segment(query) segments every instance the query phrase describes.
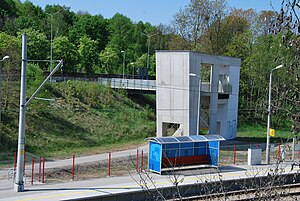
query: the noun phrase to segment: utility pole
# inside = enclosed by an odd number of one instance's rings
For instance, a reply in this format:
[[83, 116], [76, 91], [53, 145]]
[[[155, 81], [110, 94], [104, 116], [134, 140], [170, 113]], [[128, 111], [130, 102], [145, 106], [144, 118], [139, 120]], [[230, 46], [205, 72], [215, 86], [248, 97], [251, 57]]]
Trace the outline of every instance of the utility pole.
[[25, 106], [26, 100], [26, 74], [27, 54], [27, 35], [23, 33], [22, 38], [22, 54], [21, 75], [21, 81], [20, 100], [20, 104], [19, 125], [18, 146], [17, 158], [17, 162], [16, 177], [15, 184], [14, 188], [16, 192], [23, 192], [24, 190], [23, 172], [24, 166], [24, 162], [25, 142], [25, 120], [26, 104]]
[[[59, 67], [63, 65], [63, 61], [61, 59], [58, 64], [37, 89], [30, 98], [26, 101], [26, 66], [28, 61], [29, 63], [29, 60], [27, 60], [27, 35], [23, 33], [22, 38], [22, 56], [21, 75], [21, 79], [20, 100], [20, 104], [19, 125], [18, 146], [17, 159], [17, 163], [16, 176], [14, 188], [15, 192], [23, 192], [24, 190], [23, 172], [25, 171], [24, 168], [24, 163], [25, 143], [25, 126], [26, 108], [29, 103], [46, 83], [56, 71]], [[38, 60], [30, 60], [33, 61], [40, 61]], [[39, 60], [42, 61], [44, 60]]]

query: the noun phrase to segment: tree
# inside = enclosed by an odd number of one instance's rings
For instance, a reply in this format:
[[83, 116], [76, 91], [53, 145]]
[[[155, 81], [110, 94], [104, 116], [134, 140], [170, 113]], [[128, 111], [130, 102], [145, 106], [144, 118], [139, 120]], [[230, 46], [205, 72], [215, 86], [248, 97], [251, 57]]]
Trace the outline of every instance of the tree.
[[15, 2], [12, 0], [1, 0], [0, 5], [0, 30], [4, 31], [3, 30], [3, 26], [4, 27], [6, 21], [13, 18], [17, 17], [17, 10]]
[[101, 51], [100, 55], [101, 65], [102, 63], [102, 68], [100, 70], [101, 73], [106, 73], [111, 74], [116, 73], [118, 68], [117, 68], [120, 62], [119, 63], [119, 58], [117, 53], [112, 48], [108, 47], [106, 47], [105, 50]]
[[87, 36], [92, 39], [92, 40], [97, 41], [97, 52], [104, 50], [107, 44], [109, 35], [107, 21], [100, 15], [93, 16], [89, 14], [86, 14], [82, 15], [77, 15], [77, 19], [74, 23], [74, 25], [70, 28], [69, 33], [69, 38], [71, 42], [77, 46], [79, 45], [80, 38]]
[[79, 55], [77, 51], [76, 46], [70, 42], [66, 36], [61, 36], [63, 37], [58, 37], [53, 40], [53, 59], [56, 60], [63, 59], [64, 63], [64, 65], [63, 70], [68, 73], [69, 72], [76, 72], [78, 63], [78, 59]]
[[45, 13], [48, 14], [47, 25], [47, 35], [50, 40], [51, 18], [50, 14], [53, 14], [52, 19], [53, 33], [53, 37], [64, 36], [68, 36], [68, 34], [70, 27], [72, 27], [76, 18], [74, 12], [70, 11], [70, 7], [63, 6], [57, 5], [46, 5], [45, 9]]
[[93, 40], [87, 36], [82, 36], [84, 37], [80, 38], [79, 50], [78, 50], [80, 58], [80, 71], [83, 72], [90, 73], [94, 73], [95, 71], [99, 71], [99, 69], [95, 69], [99, 66], [99, 51], [98, 53], [97, 48], [98, 44], [97, 41]]
[[16, 106], [14, 105], [15, 101], [10, 97], [14, 96], [19, 93], [13, 85], [14, 84], [10, 81], [16, 79], [16, 77], [15, 76], [19, 74], [19, 70], [21, 57], [21, 44], [19, 40], [15, 37], [7, 34], [3, 32], [0, 32], [0, 57], [2, 58], [7, 55], [11, 57], [3, 63], [1, 71], [2, 71], [2, 104], [5, 106], [1, 108], [5, 110], [12, 106]]
[[[299, 0], [282, 0], [282, 7], [278, 16], [278, 23], [277, 30], [281, 32], [282, 34], [281, 48], [285, 50], [290, 51], [293, 53], [290, 61], [284, 63], [289, 79], [285, 82], [284, 87], [282, 94], [284, 100], [288, 103], [289, 107], [286, 108], [286, 116], [291, 119], [293, 123], [291, 129], [294, 134], [298, 134], [300, 131], [300, 81], [300, 44], [299, 36], [300, 34], [300, 4]], [[279, 102], [283, 102], [280, 99]]]
[[11, 33], [16, 34], [17, 31], [30, 28], [35, 30], [44, 31], [46, 27], [45, 18], [46, 16], [44, 12], [41, 7], [35, 5], [29, 1], [25, 1], [24, 3], [19, 6], [20, 17], [19, 15], [19, 17], [15, 19], [13, 26], [10, 26], [14, 29], [10, 31]]
[[19, 41], [21, 41], [21, 35], [26, 32], [28, 40], [27, 43], [27, 48], [28, 46], [27, 53], [28, 59], [37, 60], [43, 60], [47, 59], [49, 54], [50, 54], [50, 43], [45, 34], [32, 28], [27, 28], [29, 29], [24, 29], [19, 32], [18, 35]]
[[199, 41], [204, 34], [206, 29], [212, 25], [215, 25], [217, 34], [217, 40], [219, 36], [220, 21], [224, 18], [226, 9], [226, 1], [222, 0], [221, 1], [217, 0], [190, 0], [189, 4], [183, 9], [182, 9], [175, 15], [173, 23], [174, 28], [177, 34], [181, 36], [184, 40], [188, 49], [192, 50], [199, 51], [201, 47], [200, 46]]

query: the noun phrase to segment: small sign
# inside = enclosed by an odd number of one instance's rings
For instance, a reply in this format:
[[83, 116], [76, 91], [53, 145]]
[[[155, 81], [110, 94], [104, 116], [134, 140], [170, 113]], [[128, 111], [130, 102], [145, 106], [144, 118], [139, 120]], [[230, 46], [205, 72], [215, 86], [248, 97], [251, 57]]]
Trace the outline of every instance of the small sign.
[[270, 134], [269, 135], [273, 137], [275, 137], [275, 129], [270, 128]]

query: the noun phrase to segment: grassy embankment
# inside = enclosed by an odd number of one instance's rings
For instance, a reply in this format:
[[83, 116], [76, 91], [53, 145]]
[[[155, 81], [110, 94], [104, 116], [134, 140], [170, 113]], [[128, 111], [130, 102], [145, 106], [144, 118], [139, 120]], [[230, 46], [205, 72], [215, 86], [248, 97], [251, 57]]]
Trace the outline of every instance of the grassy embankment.
[[[55, 100], [51, 102], [38, 100], [34, 100], [28, 105], [26, 116], [26, 150], [35, 155], [39, 155], [56, 158], [70, 157], [71, 154], [89, 154], [105, 152], [118, 149], [123, 149], [137, 146], [138, 144], [145, 143], [144, 138], [155, 135], [155, 113], [152, 111], [155, 106], [155, 96], [146, 96], [142, 95], [129, 97], [124, 90], [115, 91], [107, 87], [92, 83], [70, 81], [62, 83], [54, 83], [46, 85], [37, 97], [51, 98]], [[12, 152], [16, 150], [17, 146], [18, 124], [18, 84], [15, 84], [15, 96], [9, 96], [12, 98], [8, 102], [15, 103], [13, 106], [2, 111], [2, 118], [3, 124], [1, 129], [0, 142], [0, 152]], [[259, 125], [247, 124], [243, 123], [238, 126], [238, 139], [243, 140], [257, 142], [264, 142], [266, 138], [265, 134], [266, 130], [265, 126]], [[270, 140], [276, 142], [292, 137], [289, 131], [284, 130], [282, 131], [276, 131], [276, 136]], [[28, 94], [28, 98], [36, 87], [29, 87]]]
[[[106, 152], [112, 149], [122, 149], [132, 147], [136, 147], [138, 144], [145, 143], [144, 138], [155, 135], [155, 115], [152, 109], [145, 103], [151, 103], [153, 98], [141, 95], [137, 97], [130, 99], [124, 90], [115, 91], [109, 88], [95, 83], [91, 83], [72, 81], [67, 82], [47, 84], [37, 97], [51, 98], [55, 101], [48, 101], [34, 100], [27, 106], [26, 121], [26, 151], [36, 155], [58, 158], [70, 157], [70, 154], [88, 154]], [[1, 139], [0, 152], [12, 152], [16, 150], [17, 146], [18, 124], [18, 108], [16, 103], [15, 106], [2, 112], [3, 124], [0, 139]], [[27, 98], [33, 93], [33, 86], [28, 91]], [[16, 100], [11, 100], [11, 102], [19, 102], [16, 95]]]

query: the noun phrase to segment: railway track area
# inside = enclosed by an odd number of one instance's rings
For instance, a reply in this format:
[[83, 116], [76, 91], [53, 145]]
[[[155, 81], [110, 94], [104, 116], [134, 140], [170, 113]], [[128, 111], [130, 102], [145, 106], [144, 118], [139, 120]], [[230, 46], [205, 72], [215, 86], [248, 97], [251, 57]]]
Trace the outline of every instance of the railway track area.
[[207, 200], [222, 201], [226, 200], [235, 201], [246, 201], [269, 200], [276, 200], [285, 201], [296, 200], [300, 200], [300, 184], [288, 184], [290, 185], [276, 186], [272, 188], [265, 188], [249, 189], [225, 192], [210, 194], [208, 195], [194, 196], [178, 199], [176, 200], [195, 201], [209, 201]]

